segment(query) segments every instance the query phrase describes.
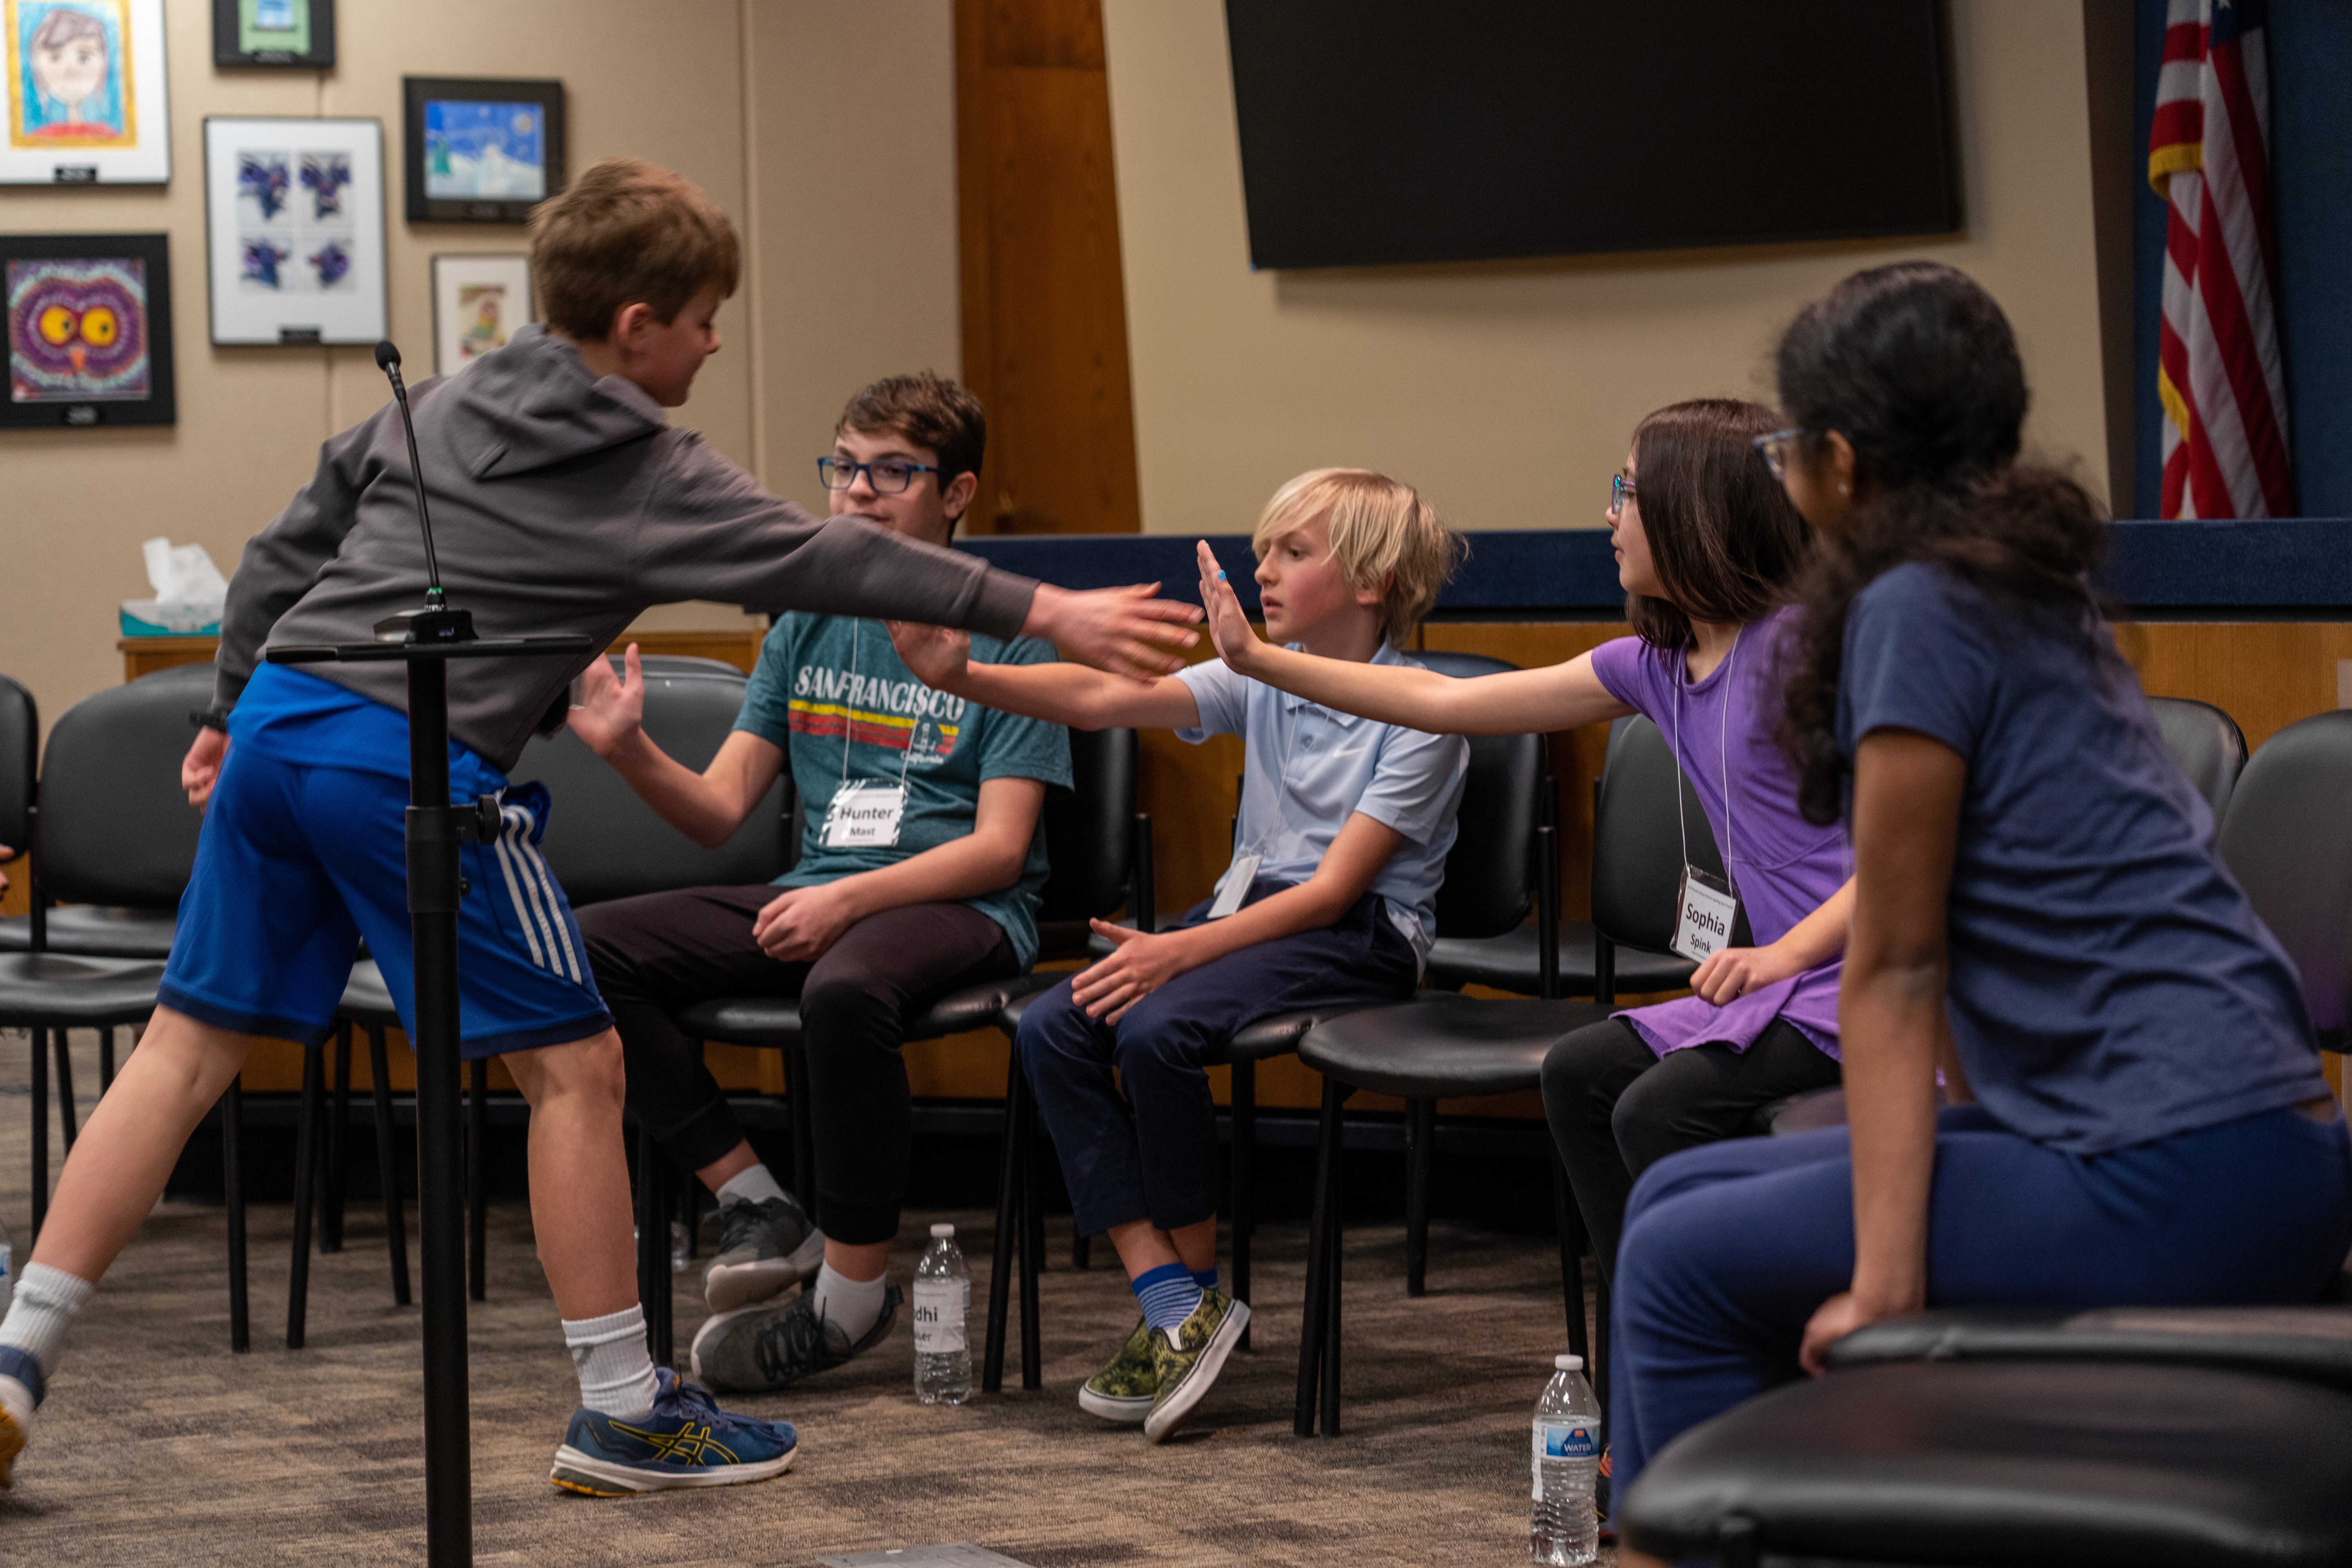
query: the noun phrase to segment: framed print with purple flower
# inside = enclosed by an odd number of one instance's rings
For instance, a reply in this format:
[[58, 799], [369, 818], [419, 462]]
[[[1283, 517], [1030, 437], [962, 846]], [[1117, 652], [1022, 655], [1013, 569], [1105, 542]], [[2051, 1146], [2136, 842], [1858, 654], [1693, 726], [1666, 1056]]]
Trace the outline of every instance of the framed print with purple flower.
[[167, 235], [156, 234], [0, 236], [0, 286], [5, 291], [8, 395], [0, 405], [0, 426], [36, 426], [170, 424], [176, 420]]
[[373, 119], [211, 118], [205, 120], [210, 338], [215, 344], [373, 344], [386, 334], [384, 198], [381, 124]]

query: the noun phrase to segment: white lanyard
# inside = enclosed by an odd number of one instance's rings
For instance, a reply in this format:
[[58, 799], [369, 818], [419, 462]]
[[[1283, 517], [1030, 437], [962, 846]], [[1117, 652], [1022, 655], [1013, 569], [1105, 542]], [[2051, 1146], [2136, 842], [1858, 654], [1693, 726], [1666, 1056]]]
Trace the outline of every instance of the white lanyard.
[[[1679, 777], [1675, 791], [1684, 866], [1678, 898], [1677, 931], [1671, 946], [1681, 955], [1701, 961], [1728, 944], [1738, 911], [1737, 895], [1728, 877], [1732, 856], [1732, 803], [1728, 772], [1727, 721], [1740, 632], [1736, 631], [1733, 645], [1727, 654], [1720, 673], [1725, 683], [1719, 725], [1719, 742], [1726, 820], [1722, 858], [1727, 872], [1721, 888], [1715, 886], [1716, 879], [1693, 866], [1689, 860], [1686, 816]], [[1675, 689], [1674, 718], [1675, 729], [1674, 748], [1678, 764], [1682, 756], [1680, 724], [1685, 680], [1677, 679]]]
[[898, 842], [905, 807], [906, 780], [913, 752], [928, 721], [918, 719], [903, 752], [900, 779], [895, 786], [864, 782], [849, 784], [849, 760], [856, 689], [860, 622], [853, 620], [852, 658], [844, 705], [842, 778], [827, 813], [822, 839], [827, 847], [892, 847]]

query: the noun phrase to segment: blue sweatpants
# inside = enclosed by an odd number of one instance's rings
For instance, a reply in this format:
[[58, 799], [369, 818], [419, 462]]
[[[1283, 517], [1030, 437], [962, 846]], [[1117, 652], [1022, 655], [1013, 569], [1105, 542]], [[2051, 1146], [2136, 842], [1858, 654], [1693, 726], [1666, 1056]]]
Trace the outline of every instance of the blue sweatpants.
[[[2005, 1130], [1973, 1104], [1940, 1114], [1929, 1217], [1927, 1301], [1931, 1307], [2287, 1304], [2315, 1301], [2352, 1246], [2352, 1142], [2340, 1117], [2323, 1123], [2286, 1108], [2093, 1157], [2064, 1154]], [[1630, 1486], [1648, 1459], [1680, 1433], [1799, 1373], [1796, 1356], [1807, 1320], [1827, 1299], [1849, 1288], [1854, 1265], [1851, 1150], [1843, 1128], [1796, 1137], [1740, 1140], [1676, 1152], [1651, 1166], [1634, 1186], [1614, 1285], [1612, 1412], [1614, 1484]]]
[[[1072, 999], [1072, 983], [1065, 980], [1026, 1010], [1015, 1043], [1062, 1165], [1080, 1234], [1097, 1235], [1116, 1225], [1147, 1217], [1161, 1230], [1173, 1230], [1215, 1215], [1219, 1189], [1213, 1099], [1203, 1068], [1240, 1028], [1262, 1017], [1309, 1008], [1378, 1005], [1409, 998], [1418, 976], [1417, 954], [1390, 920], [1379, 895], [1365, 894], [1333, 925], [1250, 946], [1179, 976], [1140, 1001], [1113, 1026], [1090, 1019]], [[1247, 902], [1255, 902], [1288, 885], [1265, 879], [1254, 884]], [[1182, 927], [1203, 922], [1207, 902], [1188, 912]]]

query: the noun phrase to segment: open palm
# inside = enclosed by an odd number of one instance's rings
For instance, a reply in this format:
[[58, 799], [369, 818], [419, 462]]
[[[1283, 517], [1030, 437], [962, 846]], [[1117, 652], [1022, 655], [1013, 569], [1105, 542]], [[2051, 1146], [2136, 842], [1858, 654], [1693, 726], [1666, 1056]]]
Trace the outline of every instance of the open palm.
[[624, 653], [624, 674], [616, 679], [606, 658], [597, 658], [581, 673], [579, 690], [581, 700], [569, 708], [568, 725], [583, 742], [602, 757], [642, 726], [644, 687], [637, 645], [631, 643]]
[[1206, 541], [1196, 542], [1196, 553], [1201, 574], [1200, 592], [1207, 615], [1207, 624], [1213, 644], [1229, 667], [1241, 668], [1263, 646]]

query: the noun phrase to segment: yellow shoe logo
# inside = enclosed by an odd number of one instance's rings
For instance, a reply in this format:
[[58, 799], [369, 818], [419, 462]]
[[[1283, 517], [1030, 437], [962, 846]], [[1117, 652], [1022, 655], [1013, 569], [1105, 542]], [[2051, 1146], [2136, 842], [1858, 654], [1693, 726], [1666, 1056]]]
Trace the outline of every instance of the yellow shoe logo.
[[616, 1421], [611, 1423], [613, 1429], [636, 1438], [654, 1449], [660, 1459], [691, 1464], [732, 1463], [741, 1462], [734, 1452], [713, 1438], [711, 1426], [689, 1425], [674, 1433], [659, 1434]]

